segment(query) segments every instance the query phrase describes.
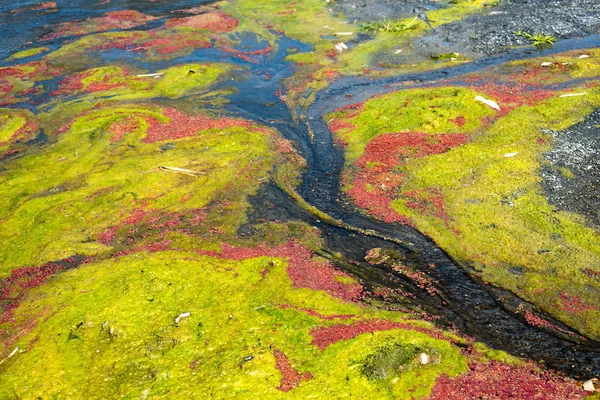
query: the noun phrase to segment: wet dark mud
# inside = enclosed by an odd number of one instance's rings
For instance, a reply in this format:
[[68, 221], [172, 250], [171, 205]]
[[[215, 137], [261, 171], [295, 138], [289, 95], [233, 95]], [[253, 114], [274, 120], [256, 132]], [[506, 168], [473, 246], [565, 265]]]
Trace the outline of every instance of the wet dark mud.
[[549, 163], [542, 171], [543, 186], [550, 203], [561, 209], [581, 214], [585, 216], [590, 224], [600, 230], [600, 160], [597, 156], [600, 152], [600, 110], [596, 110], [582, 122], [560, 132], [552, 132], [554, 143], [553, 149], [544, 155]]
[[443, 54], [454, 53], [463, 54], [470, 58], [476, 58], [505, 51], [512, 47], [531, 44], [530, 40], [515, 34], [519, 30], [533, 35], [538, 34], [549, 35], [559, 39], [577, 38], [600, 33], [600, 4], [595, 0], [500, 0], [484, 14], [476, 14], [459, 21], [443, 25], [433, 30], [428, 34], [416, 40], [413, 45], [415, 52], [427, 57]]

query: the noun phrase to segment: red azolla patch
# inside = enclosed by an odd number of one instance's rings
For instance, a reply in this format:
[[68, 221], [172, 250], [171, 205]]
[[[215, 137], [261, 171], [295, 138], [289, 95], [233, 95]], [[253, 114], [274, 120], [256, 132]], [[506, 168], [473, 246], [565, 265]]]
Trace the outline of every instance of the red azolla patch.
[[374, 170], [376, 171], [361, 171], [356, 174], [352, 182], [352, 186], [348, 193], [358, 207], [368, 210], [369, 213], [381, 219], [387, 223], [398, 222], [403, 224], [412, 225], [412, 221], [408, 217], [398, 214], [391, 206], [391, 202], [394, 198], [399, 188], [404, 182], [404, 177], [402, 173], [391, 172], [387, 173]]
[[224, 244], [220, 253], [208, 252], [198, 252], [204, 254], [238, 260], [264, 256], [288, 259], [287, 273], [295, 287], [326, 291], [333, 296], [349, 301], [356, 301], [361, 298], [363, 287], [358, 282], [342, 283], [340, 278], [350, 278], [347, 274], [338, 270], [330, 263], [315, 260], [311, 251], [296, 242], [293, 241], [285, 245], [270, 247], [263, 245], [253, 248], [232, 247]]
[[200, 131], [212, 129], [223, 129], [231, 127], [243, 127], [248, 128], [252, 126], [250, 122], [245, 120], [229, 118], [213, 118], [202, 115], [190, 116], [172, 108], [165, 108], [163, 115], [169, 118], [169, 122], [164, 124], [151, 117], [146, 118], [150, 124], [143, 142], [151, 143], [168, 140], [175, 140], [187, 137], [193, 136]]
[[[468, 142], [468, 136], [464, 134], [446, 134], [432, 135], [420, 132], [408, 132], [406, 133], [391, 133], [379, 136], [370, 141], [367, 145], [364, 154], [355, 162], [358, 169], [354, 176], [349, 194], [354, 200], [357, 206], [368, 210], [372, 214], [389, 223], [396, 222], [410, 224], [410, 220], [406, 217], [400, 215], [391, 208], [390, 204], [395, 198], [404, 181], [404, 175], [396, 170], [409, 158], [418, 158], [441, 153]], [[427, 206], [434, 205], [434, 215], [447, 219], [444, 209], [443, 198], [441, 202], [439, 193], [427, 199]]]
[[438, 379], [430, 395], [430, 399], [437, 400], [503, 399], [528, 400], [538, 399], [543, 400], [555, 400], [582, 399], [586, 394], [574, 380], [565, 377], [548, 371], [540, 371], [534, 364], [518, 365], [509, 365], [492, 360], [487, 363], [471, 361], [469, 366], [470, 371], [466, 374], [453, 379], [444, 374]]
[[412, 281], [420, 288], [427, 291], [430, 296], [435, 296], [438, 292], [437, 288], [434, 286], [440, 282], [438, 282], [421, 271], [415, 270], [405, 265], [397, 263], [392, 266], [392, 268], [394, 271], [404, 276]]
[[[39, 130], [39, 125], [35, 122], [28, 120], [22, 127], [15, 131], [11, 137], [6, 141], [0, 141], [0, 148], [8, 144], [13, 143], [17, 141], [27, 141], [33, 139], [36, 134]], [[2, 126], [0, 119], [0, 127]], [[0, 118], [3, 116], [0, 114]], [[0, 152], [1, 155], [1, 149]]]
[[9, 95], [12, 91], [14, 87], [14, 86], [11, 82], [5, 81], [0, 80], [0, 92], [4, 94], [5, 95]]
[[0, 68], [0, 93], [4, 94], [0, 100], [0, 106], [13, 104], [20, 101], [28, 100], [28, 96], [36, 92], [36, 89], [30, 88], [28, 84], [25, 84], [23, 89], [15, 91], [15, 87], [19, 87], [18, 83], [34, 82], [51, 78], [60, 74], [60, 70], [48, 63], [40, 61], [33, 61], [28, 63], [9, 67]]
[[149, 31], [150, 37], [146, 40], [141, 41], [136, 43], [135, 51], [145, 51], [159, 55], [165, 56], [186, 51], [196, 49], [209, 48], [212, 46], [210, 40], [207, 36], [182, 32], [172, 32], [167, 34], [162, 30], [155, 30], [153, 31]]
[[252, 56], [266, 55], [272, 53], [273, 49], [273, 46], [268, 46], [263, 49], [256, 50], [252, 51], [244, 51], [232, 48], [231, 46], [222, 43], [222, 46], [220, 47], [221, 51], [228, 53], [247, 62], [252, 63], [258, 63], [258, 59]]
[[366, 167], [368, 163], [376, 162], [384, 165], [385, 170], [390, 170], [401, 163], [407, 158], [419, 158], [435, 154], [440, 154], [452, 148], [463, 144], [468, 141], [468, 136], [463, 134], [448, 134], [432, 135], [420, 132], [409, 132], [405, 133], [391, 133], [378, 136], [369, 142], [366, 147], [364, 155], [357, 161], [357, 165], [362, 168]]
[[320, 350], [324, 350], [329, 346], [340, 341], [352, 339], [362, 334], [395, 329], [410, 330], [426, 334], [435, 338], [446, 340], [442, 333], [434, 330], [417, 326], [402, 322], [396, 322], [384, 320], [368, 320], [353, 323], [348, 325], [342, 324], [313, 328], [310, 333], [313, 338], [312, 344], [317, 346]]
[[343, 111], [347, 111], [351, 110], [356, 111], [362, 110], [363, 106], [363, 103], [354, 103], [341, 107], [340, 108], [336, 110], [336, 112]]
[[175, 27], [184, 27], [208, 30], [214, 32], [230, 32], [238, 26], [239, 22], [237, 19], [221, 12], [215, 11], [188, 17], [172, 19], [168, 20], [165, 25], [170, 28]]
[[[120, 224], [108, 228], [98, 236], [97, 241], [105, 245], [110, 246], [116, 244], [117, 233], [122, 232], [126, 238], [125, 244], [133, 244], [135, 233], [143, 231], [147, 233], [139, 233], [139, 238], [144, 239], [148, 233], [157, 232], [163, 235], [173, 231], [177, 231], [187, 233], [186, 227], [197, 227], [206, 219], [206, 209], [191, 209], [184, 212], [166, 212], [158, 210], [147, 210], [143, 208], [139, 208], [132, 211]], [[168, 245], [164, 239], [161, 243]]]
[[462, 127], [466, 124], [466, 118], [462, 115], [450, 120], [452, 122], [457, 125], [457, 126]]
[[451, 220], [446, 211], [446, 207], [444, 195], [439, 188], [427, 188], [413, 191], [408, 191], [401, 194], [406, 199], [405, 203], [407, 207], [416, 210], [425, 215], [431, 216], [441, 220], [447, 223]]
[[[127, 82], [136, 79], [130, 77], [130, 72], [127, 68], [122, 68], [113, 75], [105, 75], [94, 80], [94, 75], [100, 72], [97, 70], [89, 70], [73, 74], [66, 77], [60, 82], [59, 89], [51, 93], [52, 96], [63, 95], [72, 95], [80, 93], [91, 93], [119, 88], [128, 86]], [[87, 80], [91, 80], [86, 85], [85, 81]]]
[[335, 119], [335, 120], [329, 123], [329, 128], [332, 133], [338, 133], [343, 130], [347, 131], [352, 130], [356, 127], [349, 121], [345, 119]]
[[46, 279], [50, 276], [64, 270], [76, 267], [83, 261], [71, 257], [60, 261], [47, 263], [38, 267], [31, 266], [18, 268], [12, 271], [10, 276], [0, 282], [0, 304], [2, 304], [2, 314], [0, 314], [0, 325], [11, 321], [14, 309], [18, 307], [28, 290], [39, 286], [45, 283]]
[[276, 365], [282, 376], [278, 390], [285, 392], [287, 392], [298, 386], [303, 381], [307, 381], [312, 379], [312, 374], [308, 372], [301, 374], [292, 367], [286, 355], [281, 351], [276, 348], [273, 352], [276, 361]]
[[40, 3], [29, 6], [19, 8], [9, 11], [10, 14], [17, 14], [23, 12], [33, 11], [52, 10], [56, 10], [57, 8], [57, 3], [55, 2], [42, 2], [44, 3]]
[[541, 318], [528, 310], [524, 310], [524, 318], [526, 319], [527, 323], [533, 326], [543, 328], [556, 330], [563, 333], [567, 334], [571, 336], [575, 336], [573, 332], [567, 331], [553, 324], [546, 320]]
[[570, 295], [564, 292], [559, 294], [557, 301], [559, 306], [562, 310], [570, 312], [575, 314], [590, 311], [597, 311], [598, 307], [595, 305], [590, 305], [586, 303], [577, 296], [575, 295]]
[[41, 40], [48, 40], [66, 36], [83, 35], [95, 32], [103, 32], [111, 30], [128, 29], [141, 25], [156, 19], [156, 18], [134, 10], [122, 10], [109, 12], [100, 17], [83, 21], [71, 22], [65, 22], [57, 25], [53, 32], [42, 37]]
[[118, 141], [123, 138], [126, 134], [130, 134], [136, 131], [139, 127], [139, 120], [134, 116], [127, 116], [127, 117], [116, 122], [112, 124], [109, 128], [109, 130], [112, 134], [110, 138], [111, 143], [114, 143]]
[[494, 118], [498, 118], [506, 115], [511, 111], [516, 108], [524, 105], [528, 105], [532, 106], [547, 99], [555, 96], [555, 93], [549, 90], [533, 87], [526, 84], [517, 82], [503, 83], [490, 82], [490, 83], [472, 85], [470, 89], [483, 93], [485, 97], [489, 98], [497, 102], [501, 110], [496, 114]]

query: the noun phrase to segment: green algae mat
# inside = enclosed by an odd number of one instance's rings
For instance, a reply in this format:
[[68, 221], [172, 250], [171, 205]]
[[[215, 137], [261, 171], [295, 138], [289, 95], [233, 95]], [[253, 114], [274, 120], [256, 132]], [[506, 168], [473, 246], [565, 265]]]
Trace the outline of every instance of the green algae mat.
[[[600, 372], [600, 245], [597, 187], [600, 109], [598, 27], [577, 14], [583, 0], [573, 6], [573, 32], [498, 32], [496, 56], [485, 53], [493, 39], [486, 30], [499, 17], [519, 21], [523, 6], [484, 0], [373, 2], [363, 7], [353, 0], [178, 2], [141, 2], [126, 9], [120, 2], [18, 2], [0, 7], [0, 59], [0, 308], [0, 399], [578, 399], [593, 395]], [[540, 16], [559, 26], [568, 17], [540, 6]]]

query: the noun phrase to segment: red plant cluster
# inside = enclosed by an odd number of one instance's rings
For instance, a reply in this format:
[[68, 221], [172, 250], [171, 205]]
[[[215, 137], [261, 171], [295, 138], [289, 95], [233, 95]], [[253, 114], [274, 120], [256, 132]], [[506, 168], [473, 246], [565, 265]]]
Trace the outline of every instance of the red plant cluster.
[[20, 128], [16, 131], [14, 133], [7, 141], [0, 141], [0, 147], [18, 141], [25, 141], [33, 139], [35, 134], [38, 132], [39, 128], [38, 124], [28, 119], [26, 123]]
[[347, 301], [356, 301], [361, 298], [363, 287], [358, 283], [344, 283], [339, 281], [350, 276], [338, 270], [330, 263], [320, 262], [313, 259], [313, 253], [297, 242], [291, 240], [288, 244], [274, 247], [269, 247], [264, 244], [253, 248], [232, 247], [224, 243], [221, 253], [198, 251], [199, 253], [214, 256], [237, 260], [264, 256], [271, 257], [284, 258], [288, 260], [287, 273], [296, 288], [308, 288], [314, 290], [323, 290], [334, 296]]
[[3, 304], [2, 309], [2, 313], [0, 316], [0, 325], [10, 321], [13, 315], [13, 311], [18, 307], [28, 290], [39, 286], [46, 282], [47, 277], [61, 271], [78, 266], [82, 261], [71, 257], [57, 262], [50, 262], [38, 267], [33, 266], [23, 267], [13, 270], [10, 276], [0, 282], [0, 304]]
[[312, 374], [308, 372], [301, 374], [292, 367], [286, 355], [281, 351], [276, 348], [273, 352], [276, 361], [276, 365], [282, 376], [278, 390], [285, 392], [287, 392], [298, 386], [303, 381], [307, 381], [312, 379]]
[[36, 81], [60, 75], [60, 69], [41, 61], [33, 61], [28, 63], [9, 67], [0, 68], [0, 94], [3, 94], [0, 99], [0, 106], [4, 106], [16, 103], [16, 102], [28, 100], [27, 96], [36, 93], [39, 89], [33, 88], [15, 90], [15, 86], [13, 82], [16, 79], [27, 81]]
[[524, 310], [524, 317], [529, 324], [536, 327], [551, 329], [567, 334], [571, 336], [575, 336], [573, 332], [567, 331], [553, 324], [548, 321], [541, 318], [528, 310]]
[[225, 129], [231, 127], [243, 127], [247, 128], [253, 125], [249, 122], [244, 120], [223, 117], [218, 119], [205, 116], [204, 115], [190, 116], [172, 108], [166, 108], [163, 113], [170, 121], [164, 124], [151, 117], [146, 117], [150, 125], [143, 142], [151, 143], [168, 140], [175, 140], [187, 137], [194, 136], [198, 131], [213, 129]]
[[402, 264], [397, 263], [392, 266], [392, 269], [398, 273], [406, 277], [415, 283], [418, 287], [427, 291], [430, 296], [435, 296], [438, 292], [437, 288], [434, 285], [438, 283], [438, 282], [424, 273], [420, 271], [416, 271]]
[[407, 207], [417, 210], [422, 214], [431, 216], [440, 219], [448, 224], [450, 222], [450, 218], [446, 211], [445, 201], [444, 196], [439, 188], [427, 188], [413, 191], [402, 192], [402, 196], [408, 199], [405, 203]]
[[[341, 107], [336, 110], [336, 112], [342, 111], [346, 111], [351, 110], [358, 111], [362, 110], [363, 106], [363, 103], [353, 103], [345, 106]], [[346, 117], [350, 117], [350, 118], [358, 114], [353, 114]]]
[[100, 17], [83, 21], [71, 22], [66, 22], [58, 24], [51, 34], [43, 36], [40, 40], [49, 40], [67, 36], [84, 35], [96, 32], [103, 32], [111, 30], [124, 29], [129, 29], [146, 23], [157, 18], [139, 12], [134, 10], [121, 10], [109, 12]]
[[347, 320], [352, 318], [356, 316], [351, 314], [341, 314], [325, 315], [318, 312], [317, 311], [288, 304], [279, 305], [279, 309], [291, 309], [289, 308], [295, 309], [301, 311], [310, 316], [316, 317], [323, 320], [336, 320], [334, 319], [343, 320]]
[[115, 143], [121, 139], [127, 134], [135, 132], [139, 127], [139, 120], [134, 116], [130, 115], [114, 123], [109, 127], [109, 131], [112, 135], [110, 138], [111, 143]]
[[466, 118], [463, 116], [461, 115], [449, 121], [460, 127], [463, 127], [466, 123]]
[[597, 311], [598, 307], [595, 305], [590, 305], [586, 303], [577, 296], [575, 295], [569, 295], [565, 292], [561, 292], [558, 297], [558, 302], [559, 306], [562, 310], [567, 311], [573, 313], [580, 313], [590, 311]]
[[[354, 200], [357, 206], [366, 209], [372, 214], [382, 219], [386, 222], [399, 222], [407, 224], [411, 223], [407, 217], [400, 215], [391, 208], [390, 203], [396, 196], [401, 186], [404, 182], [404, 176], [395, 170], [404, 164], [407, 158], [418, 158], [441, 153], [467, 142], [469, 136], [462, 134], [449, 134], [431, 135], [420, 132], [408, 132], [406, 133], [391, 133], [378, 136], [367, 144], [365, 152], [355, 163], [359, 170], [354, 177], [349, 194]], [[437, 212], [443, 212], [440, 207]]]
[[220, 49], [222, 51], [230, 54], [249, 63], [254, 63], [254, 64], [258, 63], [258, 60], [251, 56], [255, 56], [266, 55], [272, 53], [273, 49], [270, 45], [263, 49], [251, 51], [244, 51], [235, 49], [228, 45], [223, 45]]
[[546, 371], [539, 371], [534, 364], [518, 365], [510, 365], [492, 360], [487, 363], [471, 361], [469, 373], [453, 379], [443, 374], [437, 381], [430, 395], [431, 400], [459, 400], [492, 399], [503, 400], [507, 399], [522, 400], [555, 400], [582, 399], [586, 394], [574, 380]]
[[384, 253], [382, 248], [371, 248], [371, 249], [367, 251], [365, 256], [364, 258], [369, 264], [374, 265], [382, 264], [383, 263], [390, 259], [389, 255], [388, 255]]
[[356, 127], [349, 121], [344, 119], [339, 118], [341, 119], [336, 119], [329, 123], [329, 128], [333, 134], [338, 133], [339, 133], [343, 130], [352, 130]]
[[[100, 91], [104, 91], [122, 87], [128, 86], [127, 82], [124, 80], [117, 82], [112, 81], [113, 77], [106, 75], [99, 81], [91, 82], [84, 87], [84, 80], [92, 76], [95, 72], [90, 70], [73, 74], [66, 77], [60, 82], [58, 89], [50, 93], [51, 96], [64, 95], [72, 95], [85, 92], [86, 93], [92, 93]], [[127, 68], [122, 68], [119, 78], [124, 78], [130, 76], [130, 72]]]
[[352, 339], [362, 334], [397, 329], [417, 331], [438, 339], [447, 340], [443, 335], [443, 333], [430, 329], [412, 325], [407, 323], [382, 320], [367, 320], [346, 325], [342, 324], [313, 328], [310, 333], [313, 338], [312, 344], [317, 346], [320, 350], [324, 350], [329, 346], [340, 341]]
[[139, 44], [134, 50], [137, 51], [147, 51], [154, 52], [159, 55], [168, 55], [188, 49], [195, 49], [210, 48], [212, 46], [208, 37], [195, 37], [182, 32], [170, 33], [168, 37], [154, 37], [156, 31], [150, 31], [151, 36], [150, 39]]
[[591, 269], [586, 269], [584, 272], [585, 274], [594, 279], [599, 280], [600, 280], [600, 273], [599, 271], [595, 271]]
[[[11, 83], [5, 80], [0, 80], [0, 92], [7, 96], [11, 93], [14, 87], [15, 86]], [[0, 101], [0, 105], [10, 104], [8, 102]]]
[[[55, 2], [43, 2], [45, 3], [40, 3], [29, 6], [19, 8], [9, 11], [10, 14], [17, 14], [22, 12], [33, 11], [49, 10], [53, 10], [57, 9], [57, 3]], [[1, 15], [6, 15], [4, 14], [0, 14]]]
[[398, 296], [409, 299], [416, 299], [415, 295], [409, 292], [406, 292], [399, 288], [393, 288], [379, 287], [374, 290], [373, 295], [385, 301], [394, 301]]
[[105, 51], [113, 49], [127, 50], [140, 53], [144, 52], [162, 56], [171, 56], [176, 53], [186, 50], [190, 51], [196, 49], [213, 47], [209, 37], [198, 33], [190, 34], [189, 32], [169, 31], [162, 29], [157, 29], [141, 32], [134, 31], [116, 35], [101, 43], [85, 49], [88, 53], [92, 52]]
[[[130, 215], [122, 222], [115, 226], [110, 227], [98, 236], [97, 241], [108, 246], [115, 244], [115, 240], [119, 231], [123, 230], [128, 238], [125, 243], [130, 245], [133, 241], [133, 235], [140, 230], [140, 224], [149, 230], [157, 232], [161, 230], [163, 235], [174, 230], [187, 233], [186, 229], [180, 226], [185, 225], [192, 227], [199, 226], [206, 218], [206, 209], [192, 209], [188, 210], [184, 213], [174, 212], [164, 212], [156, 210], [147, 210], [139, 208], [132, 211]], [[165, 247], [166, 241], [162, 241], [162, 246]], [[142, 233], [141, 238], [145, 237]]]
[[214, 32], [230, 32], [238, 26], [239, 22], [237, 19], [221, 12], [215, 11], [188, 17], [172, 19], [168, 20], [165, 25], [170, 28], [177, 27], [185, 27], [197, 29], [202, 29]]

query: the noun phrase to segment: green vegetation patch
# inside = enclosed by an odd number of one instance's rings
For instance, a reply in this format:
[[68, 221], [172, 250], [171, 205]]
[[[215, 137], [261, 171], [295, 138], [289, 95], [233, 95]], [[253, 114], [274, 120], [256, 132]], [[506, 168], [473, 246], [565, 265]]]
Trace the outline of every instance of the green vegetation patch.
[[[422, 397], [428, 394], [437, 377], [443, 373], [452, 376], [466, 369], [466, 359], [449, 342], [412, 331], [394, 330], [364, 334], [339, 342], [323, 351], [312, 343], [311, 330], [316, 326], [339, 325], [341, 317], [348, 324], [347, 316], [355, 320], [380, 318], [403, 321], [398, 313], [382, 312], [337, 300], [322, 292], [294, 288], [287, 276], [283, 259], [263, 257], [234, 261], [181, 252], [162, 252], [152, 254], [142, 253], [82, 266], [57, 276], [33, 292], [16, 312], [16, 319], [42, 321], [13, 345], [20, 349], [0, 366], [0, 396], [5, 397], [31, 397], [140, 398], [184, 397], [188, 398], [263, 397], [268, 399], [349, 396], [356, 392], [367, 398], [404, 398], [408, 395]], [[412, 359], [416, 349], [436, 354], [437, 361], [394, 372], [394, 382], [368, 379], [362, 371], [378, 366], [384, 350], [390, 348], [390, 343], [411, 354], [395, 351], [393, 365]]]
[[368, 142], [380, 135], [389, 133], [419, 131], [429, 134], [473, 132], [481, 127], [485, 118], [494, 115], [494, 111], [487, 106], [473, 100], [478, 93], [469, 89], [448, 87], [431, 89], [415, 89], [396, 92], [376, 97], [367, 101], [363, 104], [351, 107], [329, 114], [325, 118], [333, 132], [346, 146], [346, 163], [350, 164], [359, 158], [363, 153]]
[[0, 156], [8, 153], [17, 152], [26, 141], [33, 139], [35, 135], [38, 131], [38, 127], [35, 116], [31, 112], [24, 110], [16, 110], [4, 108], [0, 108]]
[[15, 60], [32, 57], [48, 51], [51, 49], [47, 47], [37, 47], [29, 49], [23, 50], [13, 54], [5, 60], [10, 61]]
[[[554, 98], [533, 106], [520, 107], [495, 123], [472, 142], [444, 153], [410, 161], [404, 170], [408, 178], [392, 207], [399, 213], [410, 217], [420, 229], [430, 236], [456, 259], [473, 263], [483, 279], [511, 290], [569, 324], [594, 337], [600, 335], [599, 313], [600, 287], [584, 271], [588, 268], [597, 269], [600, 265], [600, 236], [597, 231], [587, 227], [582, 217], [559, 211], [547, 203], [540, 185], [539, 173], [543, 160], [541, 153], [549, 149], [549, 139], [541, 130], [546, 129], [562, 130], [578, 122], [600, 105], [600, 95], [596, 89], [585, 97]], [[414, 205], [414, 201], [407, 192], [437, 190], [442, 200], [438, 205], [450, 219], [446, 222]]]
[[277, 148], [279, 140], [274, 132], [251, 124], [246, 121], [185, 114], [174, 109], [133, 105], [94, 110], [81, 116], [51, 136], [51, 144], [12, 161], [6, 161], [0, 174], [0, 183], [4, 189], [0, 204], [0, 240], [6, 244], [0, 251], [1, 275], [6, 275], [16, 267], [60, 259], [76, 254], [94, 255], [109, 249], [110, 241], [100, 239], [107, 229], [127, 219], [133, 211], [171, 213], [204, 208], [215, 199], [228, 200], [218, 220], [225, 231], [235, 230], [246, 209], [245, 195], [255, 191], [264, 180], [268, 180], [275, 161], [279, 159]]

